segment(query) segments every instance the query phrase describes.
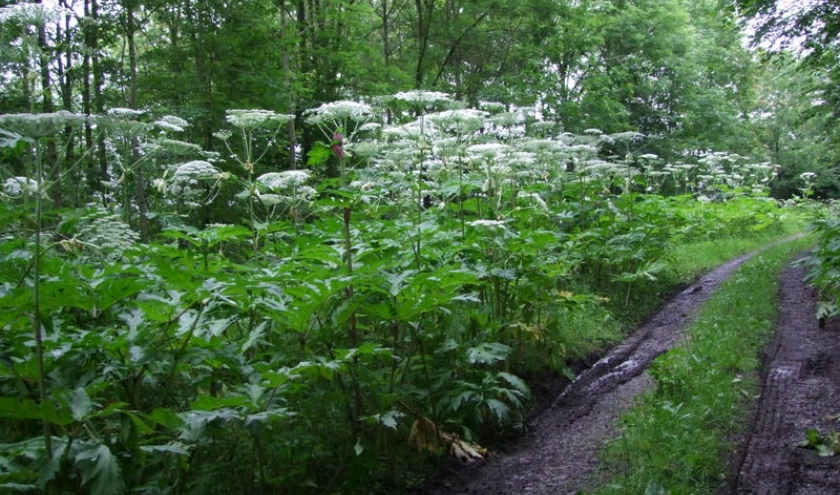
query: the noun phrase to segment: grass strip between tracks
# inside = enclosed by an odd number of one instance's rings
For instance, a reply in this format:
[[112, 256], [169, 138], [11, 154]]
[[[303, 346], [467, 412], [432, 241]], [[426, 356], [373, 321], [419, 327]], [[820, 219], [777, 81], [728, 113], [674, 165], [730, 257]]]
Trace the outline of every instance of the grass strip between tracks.
[[621, 436], [606, 446], [602, 468], [606, 481], [596, 494], [637, 494], [666, 495], [714, 493], [725, 483], [728, 470], [727, 455], [732, 447], [731, 437], [741, 428], [748, 409], [757, 397], [759, 357], [763, 345], [772, 336], [777, 318], [777, 291], [779, 276], [794, 254], [805, 250], [813, 240], [804, 238], [773, 247], [756, 256], [739, 269], [701, 309], [683, 344], [658, 357], [651, 366], [650, 373], [656, 383], [622, 419]]

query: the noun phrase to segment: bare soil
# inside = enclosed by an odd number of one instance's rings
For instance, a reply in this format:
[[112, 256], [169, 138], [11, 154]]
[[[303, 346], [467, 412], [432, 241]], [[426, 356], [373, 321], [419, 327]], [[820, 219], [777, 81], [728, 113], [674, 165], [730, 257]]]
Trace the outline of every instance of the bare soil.
[[754, 426], [744, 440], [742, 453], [736, 457], [736, 480], [730, 493], [734, 495], [840, 495], [840, 456], [820, 457], [815, 450], [795, 446], [805, 437], [805, 431], [811, 427], [824, 436], [840, 429], [840, 321], [831, 321], [822, 329], [815, 317], [817, 294], [803, 283], [804, 272], [802, 268], [791, 267], [785, 271], [780, 281], [779, 298], [779, 318], [775, 337], [765, 350], [762, 392], [756, 407]]
[[[559, 394], [550, 406], [532, 421], [530, 433], [480, 465], [453, 469], [448, 475], [437, 479], [423, 491], [436, 495], [465, 494], [576, 494], [599, 486], [598, 454], [605, 443], [618, 435], [617, 421], [636, 397], [653, 384], [646, 371], [653, 359], [677, 344], [699, 308], [732, 273], [752, 255], [745, 255], [720, 266], [680, 293], [622, 344], [613, 349], [582, 373]], [[779, 320], [776, 335], [765, 351], [761, 396], [733, 455], [730, 482], [721, 489], [721, 494], [734, 495], [806, 495], [840, 494], [840, 456], [819, 457], [815, 451], [795, 446], [803, 438], [806, 428], [816, 428], [825, 435], [840, 428], [840, 322], [830, 322], [826, 328], [819, 328], [815, 315], [816, 294], [804, 284], [802, 268], [787, 268], [782, 275], [779, 292]]]

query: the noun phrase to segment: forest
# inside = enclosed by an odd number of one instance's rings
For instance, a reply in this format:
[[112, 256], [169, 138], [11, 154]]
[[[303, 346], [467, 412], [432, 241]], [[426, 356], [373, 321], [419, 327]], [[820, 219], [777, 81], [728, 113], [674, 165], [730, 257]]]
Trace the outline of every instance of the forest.
[[[523, 433], [536, 401], [532, 388], [545, 373], [573, 378], [575, 363], [616, 342], [672, 293], [700, 272], [683, 253], [744, 241], [760, 246], [816, 222], [825, 264], [812, 263], [812, 278], [830, 296], [840, 293], [836, 220], [822, 206], [839, 196], [840, 7], [827, 0], [791, 5], [765, 0], [55, 0], [16, 3], [0, 0], [0, 447], [0, 489], [7, 493], [178, 494], [243, 493], [389, 493], [414, 489], [445, 461], [469, 463], [486, 455], [488, 446]], [[828, 297], [821, 316], [838, 314], [838, 305]]]

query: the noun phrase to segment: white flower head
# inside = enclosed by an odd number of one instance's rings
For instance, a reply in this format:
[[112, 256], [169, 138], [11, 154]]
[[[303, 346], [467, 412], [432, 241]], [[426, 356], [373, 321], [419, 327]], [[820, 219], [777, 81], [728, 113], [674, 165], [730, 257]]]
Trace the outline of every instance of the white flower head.
[[488, 113], [480, 110], [470, 109], [460, 109], [456, 110], [449, 110], [427, 115], [426, 118], [441, 128], [460, 134], [467, 134], [479, 130], [484, 126]]
[[394, 99], [411, 103], [425, 106], [448, 102], [451, 102], [451, 97], [447, 93], [421, 90], [413, 90], [406, 92], [400, 92], [394, 95]]
[[490, 120], [496, 125], [502, 127], [511, 127], [521, 125], [526, 121], [526, 114], [520, 111], [515, 111], [513, 112], [504, 112], [496, 115]]
[[358, 132], [376, 132], [382, 128], [382, 125], [378, 123], [374, 122], [369, 122], [364, 124], [359, 127]]
[[200, 146], [193, 143], [178, 140], [168, 139], [162, 139], [156, 143], [160, 148], [170, 153], [179, 154], [183, 154], [198, 153], [202, 151]]
[[805, 181], [810, 181], [816, 178], [817, 174], [813, 172], [805, 172], [801, 174], [800, 173], [800, 178]]
[[474, 220], [468, 223], [469, 226], [479, 229], [483, 229], [491, 231], [500, 231], [505, 229], [505, 221], [497, 220], [480, 219], [478, 220]]
[[[609, 136], [613, 141], [626, 142], [630, 142], [637, 141], [642, 139], [646, 136], [641, 133], [633, 131], [627, 131], [629, 132], [624, 132], [612, 134]], [[595, 134], [600, 134], [600, 130], [599, 132]]]
[[569, 150], [570, 151], [577, 154], [598, 154], [599, 148], [595, 146], [582, 144], [578, 144], [570, 147]]
[[367, 104], [354, 101], [345, 100], [325, 103], [318, 107], [304, 112], [307, 116], [306, 121], [311, 124], [317, 125], [332, 124], [348, 120], [355, 122], [362, 122], [366, 121], [372, 117], [373, 113], [372, 107]]
[[259, 128], [277, 128], [293, 119], [293, 115], [281, 114], [268, 110], [263, 110], [259, 109], [251, 110], [234, 109], [232, 110], [227, 110], [226, 121], [235, 127], [247, 130], [253, 130]]
[[371, 141], [361, 141], [363, 142], [349, 143], [345, 146], [345, 151], [348, 151], [357, 156], [368, 157], [372, 157], [376, 155], [382, 150], [382, 146], [380, 143]]
[[53, 113], [31, 114], [10, 114], [0, 115], [0, 129], [15, 132], [26, 138], [37, 139], [50, 136], [55, 135], [64, 130], [66, 126], [82, 122], [86, 120], [86, 116], [82, 114], [73, 113], [65, 111], [61, 111]]
[[502, 112], [506, 110], [506, 106], [502, 103], [498, 102], [480, 101], [478, 107], [489, 112], [496, 113]]
[[116, 108], [112, 108], [107, 111], [107, 115], [116, 117], [131, 118], [135, 118], [141, 116], [145, 114], [145, 110], [140, 110], [125, 108], [118, 107]]
[[524, 150], [535, 153], [549, 153], [566, 149], [567, 147], [564, 143], [549, 139], [527, 139], [529, 140], [524, 140], [517, 146]]
[[165, 131], [174, 132], [183, 132], [185, 128], [189, 126], [189, 123], [185, 120], [179, 117], [175, 116], [168, 115], [161, 118], [154, 122], [154, 125], [161, 129]]
[[13, 20], [24, 24], [36, 26], [42, 26], [48, 23], [60, 21], [64, 16], [74, 14], [71, 10], [65, 8], [59, 5], [48, 6], [42, 3], [35, 3], [21, 2], [0, 8], [0, 22], [4, 22]]
[[517, 196], [517, 197], [530, 200], [534, 203], [541, 209], [545, 211], [549, 210], [547, 205], [541, 196], [537, 193], [527, 193], [520, 191]]
[[273, 206], [284, 202], [284, 197], [280, 195], [274, 194], [260, 194], [258, 197], [259, 201], [265, 206]]
[[225, 141], [229, 140], [232, 136], [232, 133], [228, 130], [222, 130], [220, 131], [214, 132], [212, 135], [218, 139]]
[[157, 191], [162, 194], [166, 192], [166, 188], [167, 188], [165, 179], [163, 178], [155, 178], [152, 182], [152, 187]]
[[510, 165], [521, 168], [530, 167], [536, 162], [536, 158], [534, 154], [529, 152], [524, 152], [519, 151], [511, 153], [510, 159]]
[[190, 184], [197, 184], [198, 180], [216, 179], [220, 176], [219, 171], [212, 165], [208, 162], [200, 160], [194, 160], [180, 165], [176, 169], [172, 178], [173, 182], [181, 184], [185, 183]]
[[281, 190], [296, 187], [304, 184], [310, 177], [309, 172], [301, 170], [290, 170], [281, 172], [272, 172], [261, 175], [256, 180], [267, 188], [273, 190]]
[[479, 144], [470, 146], [466, 149], [469, 154], [487, 158], [496, 158], [505, 154], [513, 150], [510, 146], [500, 143], [486, 143], [484, 144]]
[[18, 196], [24, 194], [35, 194], [38, 190], [38, 182], [27, 177], [18, 176], [16, 177], [11, 177], [6, 180], [4, 184], [4, 191], [7, 195], [14, 196]]

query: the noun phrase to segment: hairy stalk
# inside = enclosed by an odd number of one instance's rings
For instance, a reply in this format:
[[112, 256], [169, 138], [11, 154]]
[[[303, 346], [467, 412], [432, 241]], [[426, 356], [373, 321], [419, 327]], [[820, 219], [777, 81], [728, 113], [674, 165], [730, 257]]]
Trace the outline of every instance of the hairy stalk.
[[[351, 221], [351, 207], [344, 207], [343, 214], [344, 223], [343, 226], [345, 250], [345, 259], [348, 276], [352, 276], [353, 272], [352, 253], [352, 243], [350, 227]], [[350, 375], [352, 381], [354, 397], [353, 418], [354, 427], [356, 427], [362, 412], [362, 398], [358, 380], [355, 374], [351, 372]], [[358, 347], [358, 335], [356, 317], [355, 311], [349, 316], [349, 335], [352, 348]], [[346, 296], [348, 299], [352, 299], [354, 295], [354, 288], [352, 284], [347, 287]], [[356, 369], [358, 362], [357, 356], [353, 356], [353, 369]]]
[[[35, 197], [35, 230], [33, 272], [33, 311], [32, 324], [36, 347], [36, 357], [37, 363], [39, 396], [42, 407], [47, 402], [43, 345], [43, 338], [41, 326], [40, 303], [40, 275], [41, 237], [44, 184], [43, 184], [40, 140], [36, 140], [35, 163], [36, 167], [37, 193]], [[51, 424], [44, 418], [42, 421], [46, 455], [48, 459], [52, 458]]]

